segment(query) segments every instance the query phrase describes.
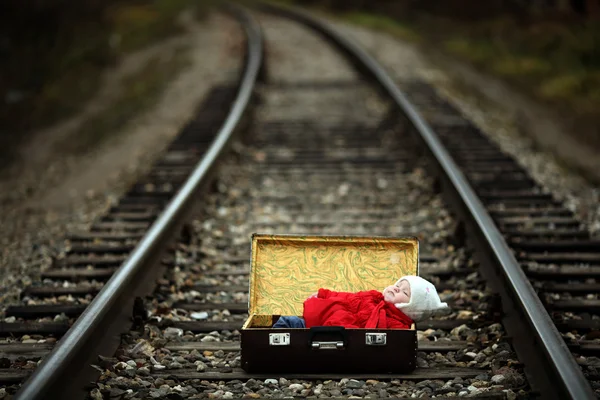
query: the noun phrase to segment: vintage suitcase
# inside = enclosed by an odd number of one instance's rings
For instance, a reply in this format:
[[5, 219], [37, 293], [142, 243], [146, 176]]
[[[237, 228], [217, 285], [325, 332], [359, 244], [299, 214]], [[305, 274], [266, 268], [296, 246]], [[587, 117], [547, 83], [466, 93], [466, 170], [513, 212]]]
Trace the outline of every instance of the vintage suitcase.
[[321, 288], [326, 288], [337, 291], [354, 292], [365, 290], [382, 290], [404, 275], [418, 275], [418, 240], [414, 238], [356, 237], [342, 236], [303, 236], [254, 234], [252, 238], [249, 315], [242, 328], [241, 335], [241, 360], [243, 369], [249, 372], [353, 372], [404, 373], [414, 370], [416, 364], [417, 338], [414, 325], [409, 330], [391, 329], [346, 329], [342, 327], [315, 327], [311, 329], [290, 329], [272, 328], [273, 323], [281, 316], [302, 316], [304, 300]]

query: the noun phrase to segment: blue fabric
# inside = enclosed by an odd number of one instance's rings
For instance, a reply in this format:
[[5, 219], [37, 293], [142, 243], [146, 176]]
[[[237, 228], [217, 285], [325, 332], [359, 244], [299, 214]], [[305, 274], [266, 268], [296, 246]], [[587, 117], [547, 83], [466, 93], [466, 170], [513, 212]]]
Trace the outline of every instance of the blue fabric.
[[294, 316], [281, 316], [277, 322], [273, 325], [273, 328], [304, 328], [306, 327], [304, 319], [300, 317]]

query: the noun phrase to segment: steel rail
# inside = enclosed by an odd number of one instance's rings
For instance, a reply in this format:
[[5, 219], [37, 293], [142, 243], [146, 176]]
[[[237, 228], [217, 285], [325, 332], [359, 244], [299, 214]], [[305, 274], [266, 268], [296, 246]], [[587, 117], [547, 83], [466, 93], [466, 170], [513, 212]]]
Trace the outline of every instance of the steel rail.
[[[531, 364], [527, 370], [535, 389], [539, 391], [544, 399], [579, 399], [596, 398], [592, 389], [513, 254], [484, 206], [452, 157], [446, 149], [437, 135], [377, 61], [351, 40], [338, 33], [327, 23], [297, 9], [265, 3], [259, 3], [262, 10], [290, 18], [313, 28], [338, 47], [341, 47], [358, 69], [370, 76], [397, 105], [417, 135], [418, 139], [423, 142], [435, 161], [439, 176], [444, 180], [443, 184], [452, 198], [456, 211], [464, 216], [471, 237], [475, 237], [480, 259], [487, 262], [498, 279], [494, 288], [508, 295], [514, 304], [503, 304], [505, 312], [510, 313], [510, 325], [518, 325], [510, 332], [515, 339], [513, 344], [518, 354], [524, 354]], [[520, 342], [516, 339], [529, 333], [534, 335], [530, 338], [525, 338]], [[508, 300], [503, 295], [503, 303]]]
[[[62, 339], [57, 344], [16, 395], [16, 399], [47, 399], [51, 398], [70, 399], [84, 396], [84, 388], [70, 387], [73, 375], [79, 369], [88, 368], [81, 360], [87, 360], [91, 356], [83, 357], [80, 353], [91, 351], [90, 342], [98, 339], [98, 333], [105, 329], [105, 324], [110, 324], [111, 314], [122, 312], [122, 306], [119, 302], [139, 280], [145, 280], [146, 269], [156, 261], [152, 257], [160, 252], [194, 201], [194, 194], [207, 180], [211, 169], [228, 144], [249, 103], [262, 65], [263, 45], [262, 33], [259, 25], [247, 12], [235, 6], [227, 4], [226, 9], [235, 16], [244, 27], [247, 43], [246, 63], [236, 98], [224, 123], [205, 155], [195, 168], [188, 179], [138, 244], [129, 257], [114, 274]], [[131, 321], [131, 307], [126, 314]], [[98, 353], [90, 355], [94, 358]]]

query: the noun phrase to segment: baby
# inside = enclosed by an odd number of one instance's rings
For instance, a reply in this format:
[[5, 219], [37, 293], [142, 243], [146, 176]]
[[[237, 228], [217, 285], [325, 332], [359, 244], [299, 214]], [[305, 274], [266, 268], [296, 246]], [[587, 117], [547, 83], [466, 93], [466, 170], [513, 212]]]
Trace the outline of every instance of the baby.
[[303, 318], [292, 316], [281, 316], [272, 328], [309, 328], [315, 326], [343, 326], [349, 328], [368, 328], [407, 329], [411, 327], [412, 323], [424, 320], [437, 313], [446, 311], [448, 307], [446, 303], [442, 303], [433, 284], [418, 276], [404, 276], [393, 285], [387, 287], [381, 292], [373, 290], [354, 293], [336, 292], [326, 289], [319, 289], [318, 293], [305, 300]]

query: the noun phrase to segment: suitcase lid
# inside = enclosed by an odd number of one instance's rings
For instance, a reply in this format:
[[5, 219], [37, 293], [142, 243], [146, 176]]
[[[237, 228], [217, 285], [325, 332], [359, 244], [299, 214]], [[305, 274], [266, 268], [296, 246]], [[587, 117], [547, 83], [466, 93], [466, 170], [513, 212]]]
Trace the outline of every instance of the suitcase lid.
[[385, 237], [329, 236], [307, 236], [252, 234], [252, 243], [249, 300], [249, 315], [302, 315], [304, 300], [322, 288], [346, 292], [354, 292], [366, 290], [381, 290], [394, 283], [401, 277], [407, 275], [418, 275], [418, 239], [414, 237], [391, 238]]

